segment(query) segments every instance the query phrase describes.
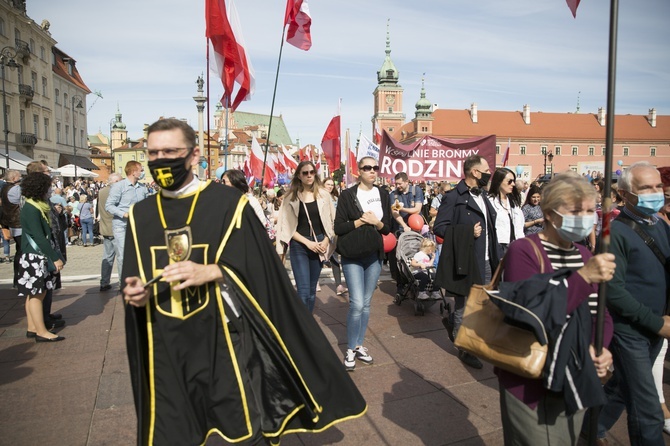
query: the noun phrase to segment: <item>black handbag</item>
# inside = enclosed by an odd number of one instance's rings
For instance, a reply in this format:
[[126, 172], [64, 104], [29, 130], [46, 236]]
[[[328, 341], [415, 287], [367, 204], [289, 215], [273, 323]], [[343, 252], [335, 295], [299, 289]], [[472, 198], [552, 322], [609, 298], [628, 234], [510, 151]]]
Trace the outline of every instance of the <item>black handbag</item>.
[[[381, 235], [374, 226], [365, 224], [345, 234], [338, 236], [337, 244], [335, 249], [341, 256], [353, 259], [366, 257], [374, 252], [378, 251], [382, 243]], [[355, 204], [362, 217], [364, 212], [358, 198], [354, 195]]]

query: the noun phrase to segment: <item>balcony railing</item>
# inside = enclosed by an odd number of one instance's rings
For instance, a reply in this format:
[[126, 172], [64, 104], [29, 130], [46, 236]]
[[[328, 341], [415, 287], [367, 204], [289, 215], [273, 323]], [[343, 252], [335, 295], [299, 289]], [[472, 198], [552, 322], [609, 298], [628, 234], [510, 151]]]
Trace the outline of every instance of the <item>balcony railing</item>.
[[23, 99], [27, 102], [32, 101], [32, 100], [34, 96], [34, 91], [32, 87], [32, 86], [25, 84], [19, 84], [19, 93], [22, 99]]
[[17, 52], [17, 56], [23, 58], [24, 60], [30, 57], [30, 47], [28, 43], [20, 39], [15, 39], [15, 48]]
[[19, 136], [19, 141], [18, 141], [21, 145], [28, 146], [35, 146], [38, 142], [37, 138], [35, 134], [25, 132], [21, 132], [18, 136]]

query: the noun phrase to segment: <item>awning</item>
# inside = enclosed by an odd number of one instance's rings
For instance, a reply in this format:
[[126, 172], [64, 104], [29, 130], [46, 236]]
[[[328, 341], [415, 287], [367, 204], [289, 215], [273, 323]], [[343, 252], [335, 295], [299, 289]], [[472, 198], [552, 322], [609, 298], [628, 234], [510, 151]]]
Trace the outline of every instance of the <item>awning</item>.
[[75, 168], [73, 164], [69, 164], [64, 166], [59, 167], [58, 172], [60, 176], [74, 178], [75, 176], [78, 178], [82, 177], [89, 178], [94, 178], [99, 176], [99, 175], [88, 170], [84, 168], [77, 166], [76, 176], [75, 173]]
[[[9, 149], [9, 169], [17, 170], [22, 173], [26, 173], [26, 167], [29, 163], [35, 161], [22, 153]], [[0, 149], [1, 156], [0, 157], [0, 168], [6, 169], [6, 154], [4, 149]]]
[[84, 168], [90, 170], [99, 170], [99, 168], [88, 158], [81, 156], [76, 156], [68, 154], [60, 154], [59, 163], [58, 165], [59, 167], [70, 164], [75, 164], [79, 167]]

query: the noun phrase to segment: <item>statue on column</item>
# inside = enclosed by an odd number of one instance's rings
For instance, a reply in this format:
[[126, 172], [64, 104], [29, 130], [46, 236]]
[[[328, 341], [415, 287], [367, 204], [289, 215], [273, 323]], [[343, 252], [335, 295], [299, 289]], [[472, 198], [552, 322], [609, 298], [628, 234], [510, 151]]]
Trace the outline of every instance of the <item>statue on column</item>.
[[202, 77], [203, 76], [199, 76], [196, 82], [198, 87], [198, 92], [202, 93], [204, 91], [203, 86], [204, 88], [204, 81]]

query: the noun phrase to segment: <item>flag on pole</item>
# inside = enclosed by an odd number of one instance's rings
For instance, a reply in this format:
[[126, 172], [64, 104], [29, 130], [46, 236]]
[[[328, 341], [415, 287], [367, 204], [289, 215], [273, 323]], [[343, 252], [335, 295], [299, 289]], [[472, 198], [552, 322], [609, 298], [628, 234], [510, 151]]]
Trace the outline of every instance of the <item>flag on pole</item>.
[[298, 165], [298, 164], [294, 158], [290, 154], [288, 150], [282, 144], [282, 150], [284, 158], [285, 163], [287, 167], [291, 173], [297, 169]]
[[349, 149], [348, 155], [349, 169], [350, 175], [355, 176], [353, 177], [358, 177], [359, 173], [358, 169], [356, 152], [354, 147], [353, 147]]
[[250, 165], [250, 157], [248, 152], [245, 158], [244, 163], [242, 169], [249, 185], [253, 185], [254, 181], [255, 181]]
[[315, 156], [313, 162], [314, 162], [317, 173], [317, 174], [321, 174], [322, 173], [321, 164], [322, 152], [317, 148], [319, 147], [315, 148]]
[[310, 29], [311, 25], [311, 18], [307, 0], [287, 0], [287, 4], [286, 8], [284, 26], [289, 25], [286, 42], [300, 49], [307, 51], [312, 46]]
[[566, 0], [567, 3], [572, 13], [574, 18], [576, 18], [576, 12], [581, 0]]
[[[252, 136], [252, 141], [250, 154], [249, 161], [249, 166], [252, 173], [255, 179], [260, 180], [263, 176], [263, 168], [264, 152], [256, 138]], [[266, 185], [272, 182], [272, 177], [271, 168], [265, 170], [265, 177], [263, 181], [263, 185]], [[268, 167], [270, 164], [268, 161]]]
[[509, 159], [510, 150], [511, 138], [510, 138], [508, 142], [508, 145], [506, 150], [502, 158], [502, 167], [506, 167], [508, 163]]
[[381, 143], [382, 134], [379, 126], [379, 122], [375, 120], [375, 125], [373, 138], [373, 142], [378, 145]]
[[379, 152], [380, 150], [378, 145], [370, 141], [365, 135], [361, 135], [359, 144], [358, 153], [358, 161], [362, 158], [367, 156], [372, 157], [376, 160], [379, 160]]
[[341, 133], [340, 124], [340, 117], [339, 115], [332, 118], [325, 132], [321, 142], [321, 146], [324, 154], [328, 162], [329, 170], [331, 172], [340, 169], [341, 155], [340, 137]]
[[[224, 106], [229, 106], [234, 111], [242, 101], [250, 99], [254, 91], [254, 73], [245, 49], [238, 16], [233, 0], [228, 0], [228, 9], [225, 0], [206, 0], [206, 36], [210, 41], [213, 50], [216, 66], [211, 68], [222, 81], [224, 92], [221, 101]], [[233, 91], [236, 83], [239, 87], [235, 95]]]

